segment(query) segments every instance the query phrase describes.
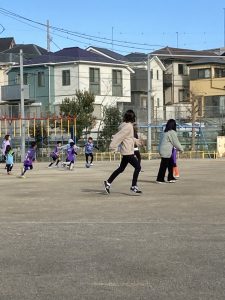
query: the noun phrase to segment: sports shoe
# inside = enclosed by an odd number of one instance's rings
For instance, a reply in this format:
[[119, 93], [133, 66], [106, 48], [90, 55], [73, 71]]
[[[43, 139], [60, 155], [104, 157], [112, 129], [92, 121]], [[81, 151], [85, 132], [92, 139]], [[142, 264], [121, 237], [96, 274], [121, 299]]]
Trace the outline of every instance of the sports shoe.
[[106, 181], [104, 181], [104, 187], [107, 194], [110, 194], [110, 184]]
[[156, 183], [159, 184], [166, 184], [166, 182], [164, 181], [157, 181], [156, 179]]
[[140, 190], [139, 189], [137, 186], [132, 186], [130, 189], [130, 191], [134, 192], [135, 193], [140, 194], [143, 192]]
[[168, 180], [168, 183], [176, 183], [176, 180]]
[[93, 163], [90, 163], [90, 166], [93, 166]]

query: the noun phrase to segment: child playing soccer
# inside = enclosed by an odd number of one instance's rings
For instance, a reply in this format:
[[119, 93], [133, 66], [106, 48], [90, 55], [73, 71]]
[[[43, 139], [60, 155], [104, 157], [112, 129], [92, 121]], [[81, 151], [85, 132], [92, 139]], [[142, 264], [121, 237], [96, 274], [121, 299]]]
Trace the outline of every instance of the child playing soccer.
[[27, 170], [32, 170], [33, 168], [33, 163], [36, 159], [36, 150], [37, 146], [36, 142], [32, 142], [31, 145], [26, 154], [24, 162], [24, 165], [22, 169], [21, 178], [24, 178], [24, 174], [25, 174]]
[[60, 160], [61, 148], [61, 143], [62, 142], [58, 141], [53, 151], [50, 155], [50, 156], [52, 159], [51, 163], [49, 164], [48, 168], [51, 168], [54, 163], [56, 163], [55, 166], [58, 167], [58, 165], [61, 159]]
[[63, 163], [64, 166], [68, 166], [70, 171], [71, 169], [72, 171], [74, 164], [77, 153], [76, 150], [75, 152], [76, 147], [74, 142], [70, 142], [70, 146], [67, 150], [67, 155], [66, 162]]
[[91, 157], [90, 164], [91, 167], [93, 164], [93, 152], [94, 148], [98, 150], [100, 149], [98, 147], [94, 145], [93, 140], [93, 138], [91, 137], [89, 137], [87, 142], [84, 147], [85, 147], [85, 154], [86, 160], [86, 164], [89, 165], [89, 156]]
[[5, 150], [6, 164], [7, 174], [10, 175], [11, 175], [12, 168], [13, 168], [14, 159], [13, 155], [14, 157], [14, 153], [10, 145], [7, 145]]

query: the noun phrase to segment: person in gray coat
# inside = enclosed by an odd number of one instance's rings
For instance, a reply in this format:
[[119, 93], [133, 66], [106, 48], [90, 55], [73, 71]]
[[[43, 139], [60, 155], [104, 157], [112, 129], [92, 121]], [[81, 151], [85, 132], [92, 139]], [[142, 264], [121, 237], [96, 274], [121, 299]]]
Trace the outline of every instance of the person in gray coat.
[[164, 132], [163, 137], [159, 146], [159, 152], [161, 157], [161, 161], [156, 182], [159, 183], [165, 183], [165, 175], [168, 168], [168, 182], [173, 184], [176, 180], [173, 175], [173, 164], [172, 151], [174, 146], [178, 151], [183, 151], [183, 148], [180, 143], [177, 136], [176, 127], [176, 122], [174, 119], [170, 119], [167, 123]]

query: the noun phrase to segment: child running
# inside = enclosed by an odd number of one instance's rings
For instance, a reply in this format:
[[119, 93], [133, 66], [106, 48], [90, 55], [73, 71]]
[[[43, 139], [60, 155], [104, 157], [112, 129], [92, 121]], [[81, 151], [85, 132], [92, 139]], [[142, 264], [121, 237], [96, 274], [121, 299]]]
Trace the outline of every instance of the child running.
[[[10, 143], [11, 138], [9, 134], [7, 134], [7, 136], [6, 134], [2, 143], [2, 150], [3, 160], [6, 161], [5, 150], [6, 152], [6, 147], [11, 144]], [[6, 165], [5, 168], [6, 169], [7, 169]]]
[[64, 166], [68, 166], [69, 168], [69, 170], [73, 170], [74, 165], [77, 153], [76, 150], [75, 152], [76, 147], [74, 142], [70, 142], [70, 147], [67, 148], [67, 155], [66, 162], [63, 163]]
[[49, 164], [48, 169], [49, 167], [50, 169], [55, 162], [55, 167], [58, 167], [59, 162], [61, 161], [60, 157], [61, 151], [61, 141], [57, 141], [56, 145], [53, 151], [50, 155], [50, 156], [52, 159], [51, 163]]
[[178, 151], [183, 151], [183, 148], [180, 143], [177, 136], [176, 127], [176, 122], [174, 119], [170, 119], [167, 123], [165, 128], [163, 137], [159, 147], [160, 157], [161, 155], [161, 161], [160, 166], [157, 177], [156, 183], [165, 183], [165, 176], [167, 168], [168, 170], [168, 183], [174, 183], [177, 181], [176, 180], [173, 175], [173, 167], [174, 163], [172, 153], [173, 147], [174, 149], [175, 146]]
[[36, 142], [31, 142], [31, 145], [26, 154], [24, 162], [24, 167], [23, 165], [21, 176], [19, 177], [24, 178], [26, 177], [24, 176], [27, 170], [32, 170], [33, 168], [33, 163], [36, 159], [36, 150], [37, 146]]
[[139, 162], [134, 154], [134, 144], [140, 145], [141, 144], [140, 140], [134, 138], [134, 131], [133, 124], [136, 118], [135, 114], [132, 110], [128, 110], [124, 115], [123, 119], [123, 123], [119, 127], [119, 131], [114, 135], [110, 145], [110, 149], [116, 151], [119, 145], [121, 145], [120, 150], [122, 155], [122, 159], [120, 165], [111, 175], [104, 183], [105, 190], [109, 195], [110, 191], [110, 187], [115, 178], [124, 171], [128, 164], [128, 163], [132, 165], [134, 169], [133, 177], [130, 189], [131, 192], [139, 194], [143, 192], [138, 188], [137, 183], [138, 178], [141, 168]]
[[7, 174], [10, 175], [11, 175], [12, 167], [13, 169], [14, 159], [14, 153], [10, 145], [7, 145], [5, 151], [6, 164]]
[[93, 138], [91, 137], [89, 137], [87, 143], [85, 145], [85, 151], [86, 165], [89, 165], [89, 156], [91, 157], [90, 164], [90, 166], [93, 166], [93, 152], [94, 148], [98, 150], [100, 149], [98, 147], [94, 145], [93, 140]]

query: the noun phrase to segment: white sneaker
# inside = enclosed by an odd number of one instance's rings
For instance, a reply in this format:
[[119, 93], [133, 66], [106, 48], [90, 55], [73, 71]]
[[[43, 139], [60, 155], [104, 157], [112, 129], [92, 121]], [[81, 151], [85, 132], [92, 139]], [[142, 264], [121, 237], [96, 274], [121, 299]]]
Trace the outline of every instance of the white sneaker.
[[159, 184], [166, 184], [166, 182], [164, 181], [157, 181], [156, 179], [156, 183]]

